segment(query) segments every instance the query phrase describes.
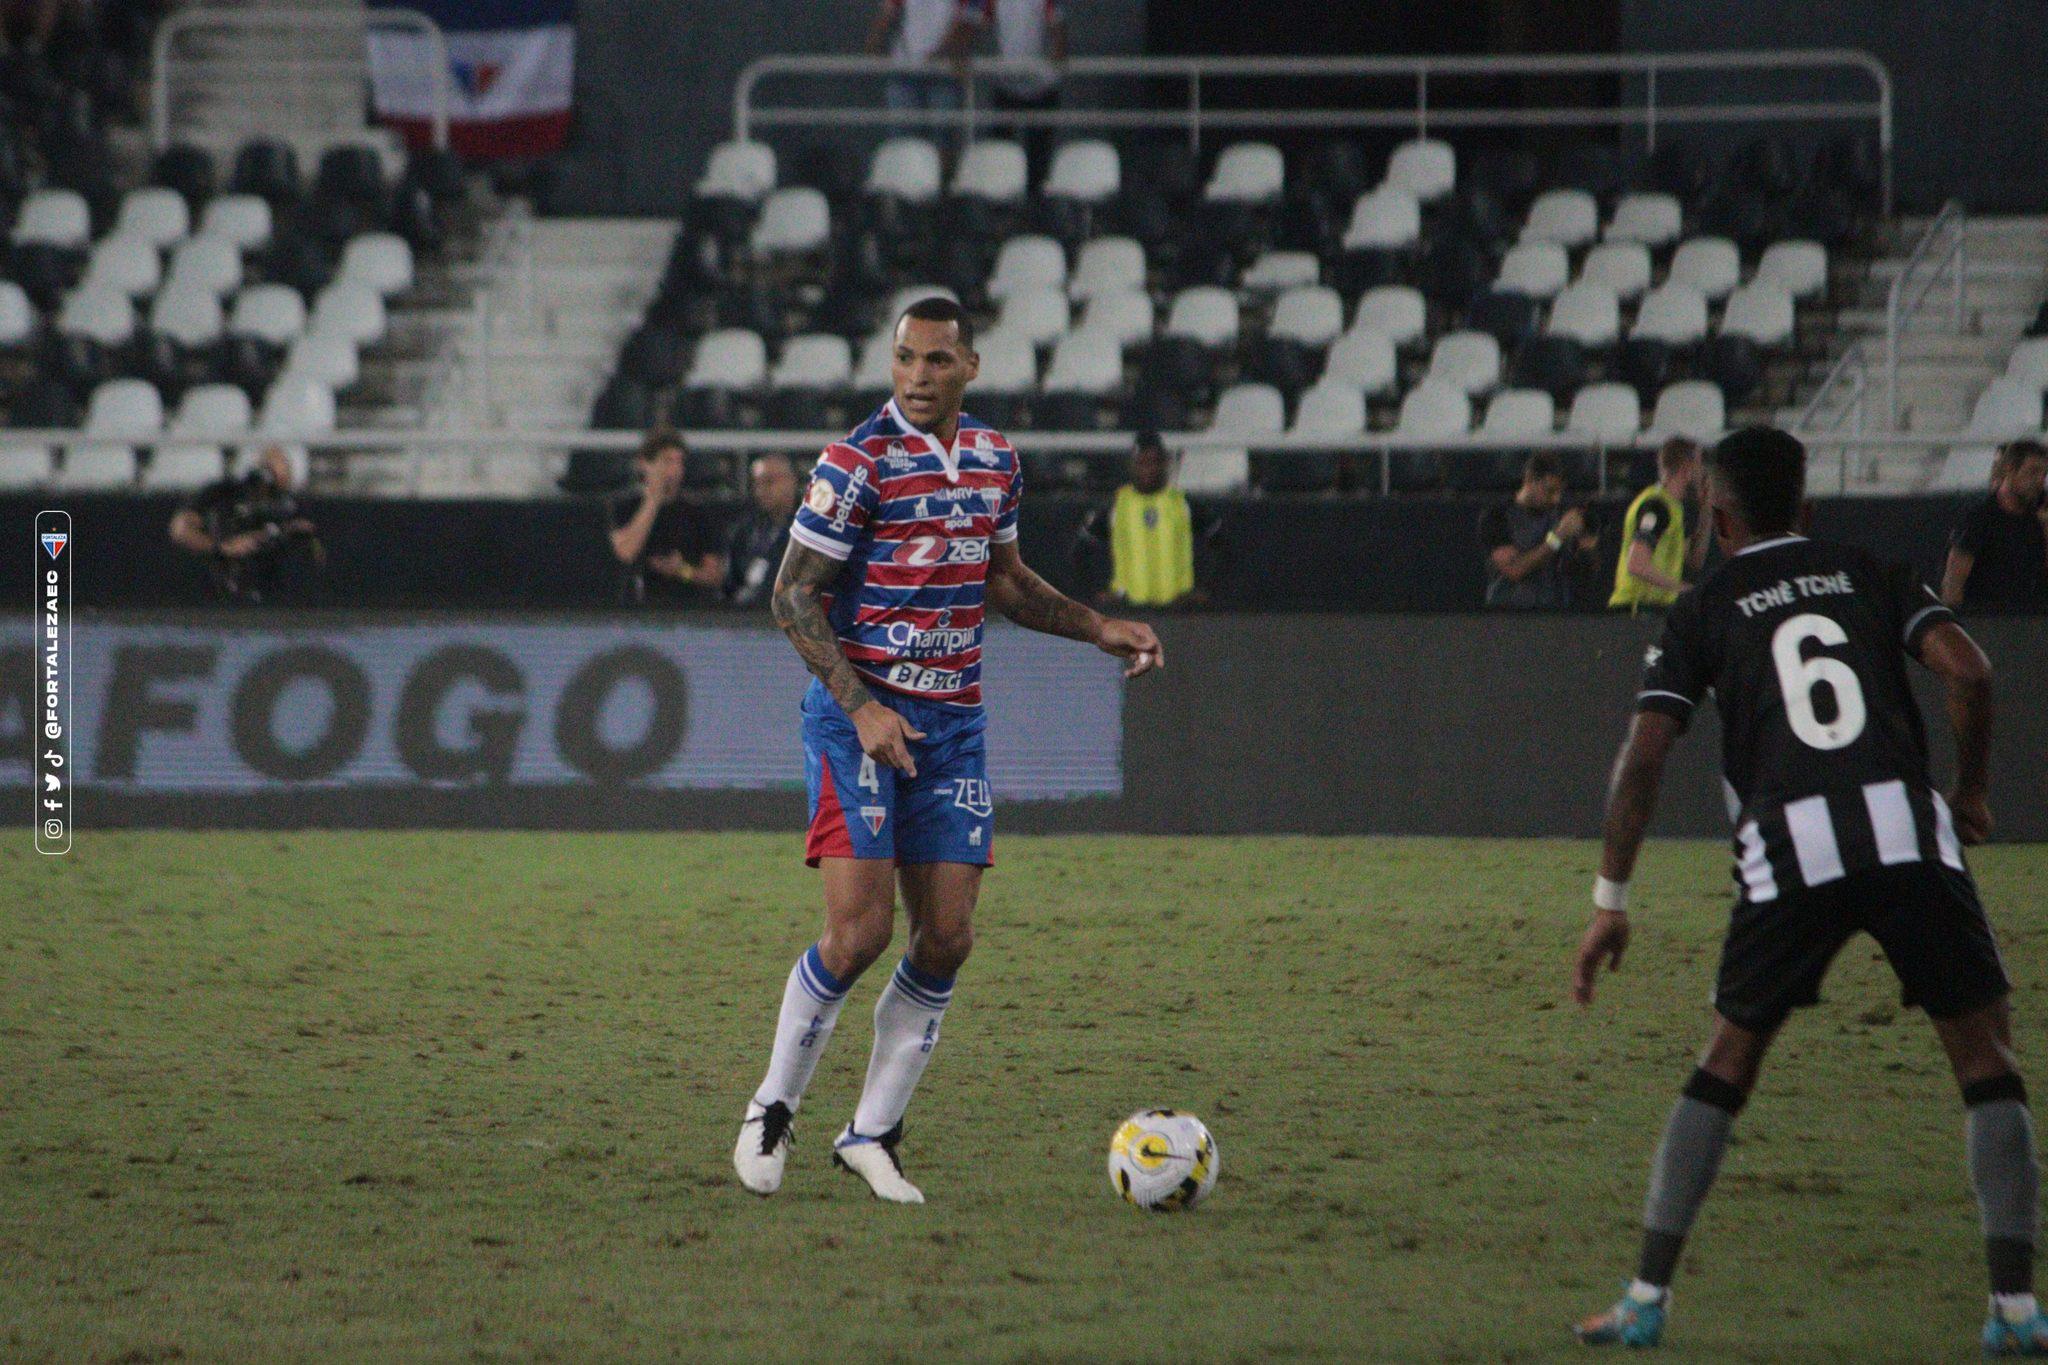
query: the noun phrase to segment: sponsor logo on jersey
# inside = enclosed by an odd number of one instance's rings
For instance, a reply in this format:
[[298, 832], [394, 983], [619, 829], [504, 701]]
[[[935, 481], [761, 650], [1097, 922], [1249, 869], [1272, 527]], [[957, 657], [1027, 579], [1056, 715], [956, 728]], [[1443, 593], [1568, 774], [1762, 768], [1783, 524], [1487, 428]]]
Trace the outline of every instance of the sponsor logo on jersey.
[[954, 804], [959, 808], [978, 818], [987, 819], [992, 813], [992, 801], [990, 787], [986, 779], [978, 778], [955, 778], [955, 793]]
[[892, 469], [901, 470], [914, 467], [918, 458], [908, 453], [904, 445], [899, 441], [890, 443], [883, 457], [883, 464]]
[[939, 657], [969, 650], [978, 642], [979, 628], [950, 628], [943, 625], [932, 628], [921, 628], [909, 621], [894, 621], [885, 626], [885, 636], [891, 647], [915, 658]]
[[830, 529], [835, 532], [843, 532], [853, 508], [857, 502], [860, 490], [866, 486], [868, 475], [865, 467], [855, 468], [846, 488], [837, 501]]
[[893, 664], [883, 676], [889, 684], [912, 692], [952, 692], [962, 690], [965, 684], [965, 671], [930, 669], [912, 662]]
[[878, 837], [887, 815], [886, 808], [878, 806], [861, 806], [860, 811], [861, 817], [869, 829], [872, 836]]
[[1664, 655], [1661, 646], [1652, 643], [1646, 650], [1644, 657], [1644, 668], [1654, 668]]
[[983, 840], [983, 827], [978, 825], [969, 831], [968, 842], [971, 847], [980, 848]]
[[941, 564], [972, 564], [985, 562], [988, 558], [986, 537], [948, 539], [937, 536], [920, 536], [904, 541], [889, 557], [896, 563], [913, 567], [929, 567]]

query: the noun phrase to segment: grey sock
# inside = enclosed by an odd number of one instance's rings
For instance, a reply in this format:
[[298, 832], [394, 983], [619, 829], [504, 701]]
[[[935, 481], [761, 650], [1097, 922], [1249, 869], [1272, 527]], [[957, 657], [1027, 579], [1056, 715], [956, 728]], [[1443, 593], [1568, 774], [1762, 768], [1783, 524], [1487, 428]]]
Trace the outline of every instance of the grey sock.
[[2033, 1126], [2027, 1104], [2018, 1098], [2003, 1098], [1972, 1104], [1966, 1112], [1967, 1152], [1972, 1183], [1979, 1202], [1994, 1292], [2021, 1293], [2031, 1289], [2032, 1251], [2036, 1235], [2039, 1179]]
[[1669, 1117], [1653, 1166], [1644, 1214], [1644, 1235], [1637, 1276], [1646, 1283], [1662, 1287], [1670, 1284], [1685, 1238], [1716, 1177], [1733, 1121], [1747, 1099], [1744, 1090], [1701, 1069], [1695, 1072]]

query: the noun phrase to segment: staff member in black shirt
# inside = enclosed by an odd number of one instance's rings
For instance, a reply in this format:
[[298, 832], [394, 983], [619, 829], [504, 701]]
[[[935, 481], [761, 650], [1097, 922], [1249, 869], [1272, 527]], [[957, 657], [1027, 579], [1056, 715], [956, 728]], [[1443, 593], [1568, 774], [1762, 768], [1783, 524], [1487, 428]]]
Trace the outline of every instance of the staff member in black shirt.
[[710, 549], [711, 539], [702, 510], [682, 494], [687, 448], [674, 431], [657, 430], [648, 434], [637, 455], [643, 483], [639, 491], [622, 494], [609, 504], [611, 549], [624, 570], [620, 599], [634, 605], [651, 601], [678, 605], [700, 602], [719, 584], [724, 572], [723, 561]]
[[1532, 452], [1525, 466], [1522, 486], [1510, 501], [1486, 507], [1479, 520], [1479, 540], [1486, 557], [1486, 603], [1489, 607], [1563, 610], [1571, 605], [1570, 565], [1574, 557], [1597, 546], [1597, 536], [1588, 533], [1582, 509], [1562, 507], [1566, 479], [1559, 455], [1549, 451]]
[[2048, 607], [2048, 507], [2044, 507], [2044, 482], [2048, 482], [2048, 447], [2033, 439], [2012, 440], [2001, 449], [1993, 466], [1990, 494], [1970, 509], [1953, 532], [1942, 583], [1941, 599], [1950, 607]]
[[177, 547], [207, 559], [210, 580], [217, 595], [225, 600], [259, 603], [274, 595], [287, 554], [295, 546], [306, 547], [316, 567], [324, 565], [325, 555], [312, 521], [302, 515], [293, 496], [294, 475], [290, 460], [282, 447], [266, 447], [253, 467], [243, 474], [227, 476], [200, 489], [173, 515], [168, 536]]
[[765, 604], [786, 549], [798, 495], [795, 467], [786, 455], [768, 454], [755, 458], [750, 467], [750, 487], [755, 509], [733, 527], [728, 543], [722, 597], [728, 604], [747, 608]]

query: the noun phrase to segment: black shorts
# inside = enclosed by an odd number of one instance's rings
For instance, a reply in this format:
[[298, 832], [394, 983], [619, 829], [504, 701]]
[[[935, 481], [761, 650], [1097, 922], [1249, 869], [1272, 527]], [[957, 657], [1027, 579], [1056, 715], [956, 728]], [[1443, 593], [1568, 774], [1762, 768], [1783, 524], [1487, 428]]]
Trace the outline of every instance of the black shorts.
[[1954, 1018], [2003, 998], [2010, 988], [1996, 942], [1970, 877], [1938, 863], [1919, 862], [1859, 872], [1816, 888], [1789, 889], [1766, 903], [1737, 902], [1725, 941], [1713, 1001], [1718, 1012], [1735, 1024], [1757, 1032], [1773, 1032], [1793, 1009], [1818, 1003], [1820, 986], [1835, 955], [1857, 931], [1867, 931], [1877, 940], [1901, 984], [1903, 1006], [1923, 1008], [1932, 1018]]

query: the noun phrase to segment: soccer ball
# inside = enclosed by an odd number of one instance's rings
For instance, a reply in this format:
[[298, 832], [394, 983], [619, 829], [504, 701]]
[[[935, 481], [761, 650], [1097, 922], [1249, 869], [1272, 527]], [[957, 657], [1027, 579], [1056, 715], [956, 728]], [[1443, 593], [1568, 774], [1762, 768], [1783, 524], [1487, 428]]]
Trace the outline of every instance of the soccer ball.
[[1168, 1109], [1151, 1109], [1133, 1115], [1119, 1126], [1112, 1137], [1107, 1169], [1112, 1186], [1129, 1204], [1155, 1210], [1191, 1209], [1207, 1196], [1214, 1184], [1221, 1164], [1217, 1145], [1204, 1124], [1194, 1116]]

